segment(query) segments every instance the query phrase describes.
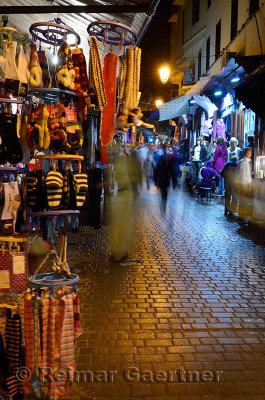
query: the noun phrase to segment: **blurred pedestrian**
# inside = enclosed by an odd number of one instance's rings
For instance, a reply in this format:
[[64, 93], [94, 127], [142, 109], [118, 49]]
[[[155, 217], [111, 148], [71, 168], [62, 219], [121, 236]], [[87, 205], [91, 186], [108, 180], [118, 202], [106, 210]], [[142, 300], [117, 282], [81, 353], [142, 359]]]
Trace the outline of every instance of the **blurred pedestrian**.
[[211, 160], [208, 160], [206, 163], [205, 167], [202, 168], [200, 172], [202, 178], [199, 183], [199, 191], [201, 187], [206, 188], [211, 188], [213, 192], [214, 192], [216, 188], [216, 184], [219, 182], [220, 178], [220, 176], [215, 170], [213, 167], [213, 164]]
[[118, 185], [117, 195], [112, 197], [110, 207], [110, 249], [112, 258], [118, 261], [124, 260], [131, 253], [133, 238], [133, 214], [135, 193], [135, 189], [133, 189], [131, 173], [131, 166], [128, 154], [125, 149], [120, 149], [119, 155], [114, 162], [114, 168], [115, 180]]
[[239, 217], [243, 219], [247, 216], [252, 214], [252, 210], [250, 208], [251, 196], [252, 174], [252, 164], [251, 160], [252, 156], [252, 152], [251, 148], [247, 147], [243, 151], [243, 159], [238, 163], [237, 178], [238, 183], [239, 187]]
[[[227, 161], [228, 155], [228, 153], [225, 141], [222, 137], [218, 137], [217, 140], [217, 146], [215, 150], [214, 158], [213, 163], [214, 168], [219, 175], [220, 173]], [[224, 195], [224, 179], [222, 176], [219, 181], [218, 193], [219, 197]]]
[[155, 165], [151, 152], [149, 152], [145, 161], [144, 160], [143, 171], [145, 176], [147, 187], [148, 191], [149, 190], [153, 179], [154, 171], [154, 165]]
[[237, 209], [238, 197], [237, 175], [238, 169], [237, 170], [238, 162], [238, 157], [234, 155], [231, 157], [231, 161], [228, 161], [224, 166], [221, 172], [221, 175], [224, 179], [225, 201], [225, 216], [233, 216]]
[[172, 181], [172, 188], [175, 190], [177, 186], [178, 184], [179, 186], [179, 180], [181, 175], [180, 166], [182, 162], [182, 159], [180, 154], [179, 153], [178, 148], [175, 147], [173, 150], [173, 154], [171, 156], [169, 160], [169, 165]]
[[163, 147], [163, 153], [159, 158], [155, 172], [156, 180], [156, 185], [160, 190], [162, 198], [162, 208], [164, 212], [166, 209], [168, 193], [168, 189], [170, 185], [170, 173], [167, 156], [167, 148], [165, 144]]
[[194, 185], [196, 186], [198, 182], [199, 174], [200, 168], [201, 170], [202, 163], [206, 161], [207, 157], [207, 152], [205, 147], [202, 143], [202, 138], [198, 137], [196, 141], [196, 145], [193, 146], [192, 153], [193, 174]]
[[217, 143], [215, 139], [211, 142], [211, 143], [208, 149], [208, 160], [209, 160], [213, 161], [215, 152], [217, 145]]

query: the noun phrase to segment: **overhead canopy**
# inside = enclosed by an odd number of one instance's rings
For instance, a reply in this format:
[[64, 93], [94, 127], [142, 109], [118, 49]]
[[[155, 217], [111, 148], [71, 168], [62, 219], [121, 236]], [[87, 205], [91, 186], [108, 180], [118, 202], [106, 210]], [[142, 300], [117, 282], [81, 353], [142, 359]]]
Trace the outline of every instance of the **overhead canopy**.
[[262, 66], [257, 69], [252, 73], [246, 77], [244, 81], [235, 87], [236, 96], [239, 100], [243, 102], [245, 106], [253, 110], [261, 119], [265, 120], [265, 62]]
[[226, 66], [217, 74], [214, 76], [210, 77], [210, 78], [202, 90], [202, 93], [207, 94], [211, 93], [216, 88], [221, 85], [228, 91], [234, 94], [234, 89], [235, 83], [231, 83], [231, 79], [234, 73], [236, 73], [241, 76], [242, 76], [246, 73], [245, 72], [244, 68], [237, 63], [234, 58], [231, 58], [228, 62]]
[[[0, 0], [0, 14], [7, 14], [9, 19], [8, 26], [12, 26], [23, 32], [29, 33], [29, 28], [32, 23], [51, 21], [59, 16], [63, 23], [76, 30], [81, 38], [81, 42], [80, 47], [84, 48], [84, 54], [87, 56], [89, 52], [87, 26], [91, 23], [100, 20], [118, 21], [123, 24], [128, 26], [135, 31], [139, 39], [145, 31], [147, 25], [150, 20], [150, 16], [158, 4], [160, 0], [135, 0], [131, 1], [123, 0], [58, 0], [51, 1], [47, 0], [7, 0]], [[22, 7], [28, 7], [27, 9]]]
[[207, 84], [213, 77], [211, 76], [206, 76], [204, 77], [200, 77], [200, 79], [193, 85], [192, 85], [190, 89], [185, 93], [187, 96], [201, 93], [201, 92]]
[[182, 115], [190, 113], [190, 100], [193, 99], [196, 103], [196, 104], [200, 106], [206, 110], [209, 118], [212, 117], [213, 113], [217, 108], [206, 96], [202, 96], [198, 94], [190, 95], [185, 95], [177, 97], [166, 103], [162, 105], [159, 109], [159, 121], [167, 120], [178, 117]]

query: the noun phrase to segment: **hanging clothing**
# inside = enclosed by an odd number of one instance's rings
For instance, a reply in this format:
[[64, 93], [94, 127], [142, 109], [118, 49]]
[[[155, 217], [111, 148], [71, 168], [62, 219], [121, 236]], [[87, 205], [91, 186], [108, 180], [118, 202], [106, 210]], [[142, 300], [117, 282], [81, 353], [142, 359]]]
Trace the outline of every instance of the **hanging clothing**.
[[213, 139], [216, 139], [217, 137], [221, 137], [226, 141], [227, 141], [226, 134], [226, 127], [225, 123], [223, 119], [219, 119], [216, 121], [215, 128], [215, 133]]
[[103, 107], [101, 123], [101, 130], [100, 134], [101, 140], [101, 160], [103, 164], [108, 164], [108, 150], [107, 146], [113, 141], [114, 131], [114, 125], [116, 105], [116, 80], [118, 60], [118, 54], [110, 53], [105, 55], [104, 59], [103, 68], [103, 76], [105, 92], [106, 94], [107, 104]]

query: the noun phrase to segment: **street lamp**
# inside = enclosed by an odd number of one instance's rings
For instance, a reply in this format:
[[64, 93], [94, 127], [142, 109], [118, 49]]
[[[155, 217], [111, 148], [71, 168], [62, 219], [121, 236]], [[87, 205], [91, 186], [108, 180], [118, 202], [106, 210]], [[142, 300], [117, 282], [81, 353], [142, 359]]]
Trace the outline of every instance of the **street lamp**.
[[167, 83], [167, 82], [169, 78], [170, 72], [169, 68], [166, 67], [164, 68], [159, 69], [160, 78], [163, 84]]
[[155, 101], [157, 108], [158, 108], [163, 105], [163, 101], [159, 99], [157, 101], [156, 99], [156, 103]]

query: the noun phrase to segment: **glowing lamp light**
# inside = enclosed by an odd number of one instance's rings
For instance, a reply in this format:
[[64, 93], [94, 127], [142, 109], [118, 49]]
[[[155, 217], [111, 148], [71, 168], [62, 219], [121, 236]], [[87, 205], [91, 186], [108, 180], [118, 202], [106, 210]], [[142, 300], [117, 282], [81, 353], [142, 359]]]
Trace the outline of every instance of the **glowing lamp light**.
[[190, 104], [193, 104], [197, 102], [193, 99], [191, 99], [190, 102]]
[[214, 92], [214, 96], [218, 97], [222, 95], [222, 91], [221, 90], [217, 90]]
[[170, 72], [169, 68], [163, 68], [159, 69], [160, 78], [162, 83], [164, 84], [167, 83], [167, 82], [169, 78]]
[[156, 100], [156, 103], [155, 101], [157, 108], [158, 108], [163, 105], [163, 101], [161, 100]]
[[240, 81], [240, 79], [239, 75], [235, 74], [232, 76], [231, 83], [236, 83]]

